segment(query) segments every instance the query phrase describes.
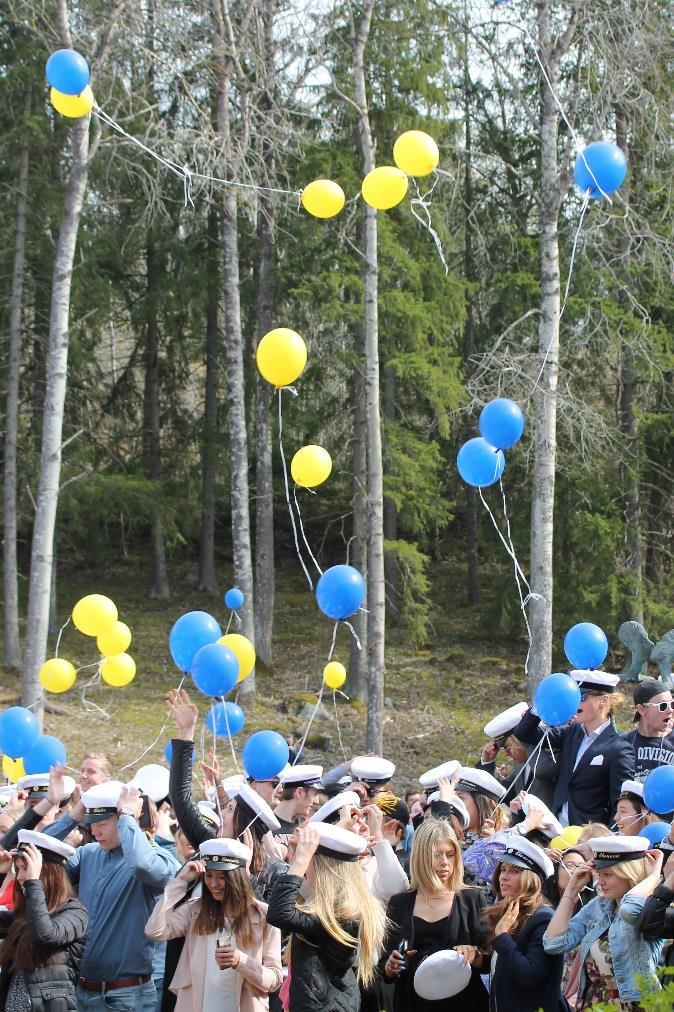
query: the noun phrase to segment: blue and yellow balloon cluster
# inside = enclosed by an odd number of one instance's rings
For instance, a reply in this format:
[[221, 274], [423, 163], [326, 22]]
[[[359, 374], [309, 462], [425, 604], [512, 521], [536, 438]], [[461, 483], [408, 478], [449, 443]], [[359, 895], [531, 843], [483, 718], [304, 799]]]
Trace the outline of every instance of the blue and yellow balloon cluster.
[[88, 64], [82, 55], [71, 49], [62, 49], [53, 53], [49, 58], [46, 65], [46, 76], [50, 86], [50, 99], [55, 109], [62, 115], [68, 118], [79, 118], [89, 114], [93, 108], [94, 96], [89, 84], [90, 74]]

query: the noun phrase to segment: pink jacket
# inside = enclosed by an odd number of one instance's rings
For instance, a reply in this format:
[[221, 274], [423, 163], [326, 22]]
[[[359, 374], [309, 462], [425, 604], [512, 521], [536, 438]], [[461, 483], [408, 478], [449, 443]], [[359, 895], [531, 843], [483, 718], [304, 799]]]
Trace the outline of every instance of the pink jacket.
[[[146, 924], [145, 932], [148, 937], [158, 940], [185, 936], [185, 942], [170, 989], [177, 997], [176, 1012], [202, 1012], [207, 946], [206, 936], [197, 934], [192, 927], [198, 912], [200, 899], [190, 900], [173, 909], [186, 893], [187, 881], [177, 877], [170, 882]], [[236, 969], [239, 992], [239, 1012], [266, 1012], [268, 1005], [267, 994], [278, 989], [283, 981], [281, 966], [281, 937], [280, 930], [266, 923], [267, 906], [256, 900], [252, 912], [255, 923], [255, 941], [245, 948], [238, 938], [236, 943], [242, 958]]]

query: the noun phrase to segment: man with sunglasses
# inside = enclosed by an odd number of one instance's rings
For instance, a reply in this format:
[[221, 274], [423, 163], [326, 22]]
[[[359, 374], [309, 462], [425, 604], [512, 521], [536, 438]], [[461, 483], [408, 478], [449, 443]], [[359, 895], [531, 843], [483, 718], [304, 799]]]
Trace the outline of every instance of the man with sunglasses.
[[634, 747], [635, 759], [635, 780], [643, 782], [650, 771], [664, 764], [674, 765], [674, 704], [671, 691], [664, 688], [659, 680], [649, 678], [637, 684], [634, 690], [635, 711], [633, 722], [636, 726], [634, 730], [626, 732], [621, 736]]
[[[620, 677], [603, 671], [575, 670], [570, 672], [581, 690], [581, 703], [570, 725], [548, 729], [549, 740], [554, 750], [560, 749], [552, 808], [562, 825], [581, 825], [591, 822], [609, 823], [619, 798], [623, 781], [634, 779], [634, 753], [631, 743], [618, 734], [612, 718], [611, 699]], [[529, 709], [513, 732], [520, 741], [535, 745], [543, 736], [544, 730], [539, 727], [540, 717]]]

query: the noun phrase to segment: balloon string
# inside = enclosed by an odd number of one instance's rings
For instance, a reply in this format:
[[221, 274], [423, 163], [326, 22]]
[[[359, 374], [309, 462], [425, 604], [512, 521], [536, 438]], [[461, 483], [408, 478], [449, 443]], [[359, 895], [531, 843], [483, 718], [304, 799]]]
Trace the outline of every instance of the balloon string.
[[69, 616], [66, 621], [61, 627], [58, 634], [54, 652], [54, 657], [58, 658], [59, 654], [59, 650], [63, 633], [66, 628], [70, 623], [72, 617]]
[[343, 620], [343, 624], [349, 629], [356, 644], [358, 650], [362, 652], [362, 645], [358, 635], [354, 627], [349, 621]]
[[234, 612], [230, 612], [225, 632], [226, 636], [229, 632], [231, 625], [233, 617]]
[[295, 485], [293, 491], [294, 502], [297, 512], [297, 516], [301, 535], [309, 555], [315, 566], [320, 576], [323, 575], [323, 571], [320, 566], [315, 557], [308, 542], [304, 528], [300, 508], [297, 497], [297, 485]]
[[336, 638], [339, 622], [337, 620], [334, 624], [331, 644], [330, 649], [328, 654], [327, 663], [331, 661], [335, 648]]
[[82, 686], [80, 694], [81, 702], [87, 712], [95, 711], [99, 713], [106, 719], [110, 720], [110, 714], [103, 708], [91, 700], [87, 698], [87, 691], [90, 687], [100, 684], [101, 680], [100, 667], [100, 661], [92, 664], [84, 665], [77, 669], [79, 671], [96, 666], [97, 669], [93, 676]]
[[296, 764], [301, 755], [305, 745], [309, 731], [315, 718], [316, 714], [321, 703], [325, 685], [323, 682], [317, 697], [316, 703], [310, 717], [306, 728], [299, 746], [294, 760], [292, 766]]
[[[535, 757], [537, 758], [548, 736], [547, 730], [544, 735], [534, 748], [524, 764], [512, 781], [499, 803], [503, 803], [519, 778], [523, 775], [526, 767]], [[535, 770], [532, 779], [532, 784], [535, 778]]]
[[[571, 280], [579, 238], [585, 214], [589, 204], [590, 196], [590, 192], [588, 189], [584, 194], [578, 223], [574, 237], [567, 278], [564, 295], [558, 317], [560, 322], [565, 310], [570, 289]], [[538, 374], [531, 390], [525, 399], [525, 403], [529, 402], [533, 396], [539, 384], [546, 366], [551, 349], [555, 339], [554, 331], [545, 352]]]
[[138, 147], [171, 172], [183, 180], [185, 193], [185, 206], [189, 203], [194, 207], [191, 192], [193, 179], [199, 179], [224, 186], [259, 192], [273, 193], [288, 196], [301, 196], [301, 191], [240, 182], [226, 179], [193, 170], [161, 155], [128, 132], [95, 102], [92, 111], [100, 120], [127, 140]]
[[286, 499], [292, 525], [294, 539], [297, 555], [311, 590], [313, 592], [313, 583], [300, 551], [296, 523], [291, 503], [286, 460], [283, 445], [283, 437], [282, 396], [283, 388], [279, 386], [278, 394], [279, 445], [282, 462]]
[[227, 703], [223, 699], [223, 705], [227, 735], [232, 756], [232, 757], [236, 770], [239, 771], [240, 769], [237, 759], [234, 747], [228, 719]]
[[347, 760], [347, 754], [343, 745], [336, 701], [336, 691], [333, 691], [333, 706], [338, 737], [339, 747], [344, 759]]
[[[448, 275], [449, 268], [444, 253], [442, 243], [439, 236], [432, 223], [432, 219], [430, 209], [430, 199], [437, 184], [440, 178], [436, 171], [434, 173], [435, 179], [430, 189], [422, 196], [419, 189], [416, 179], [412, 179], [417, 196], [411, 200], [410, 209], [413, 215], [423, 228], [428, 231], [435, 244], [444, 269], [445, 276]], [[417, 212], [417, 206], [422, 214]]]
[[[171, 718], [171, 714], [168, 714], [158, 734], [151, 744], [135, 759], [123, 766], [119, 768], [116, 775], [130, 768], [138, 763], [142, 759], [156, 746], [163, 734]], [[185, 680], [185, 675], [183, 674], [176, 691], [180, 691]]]

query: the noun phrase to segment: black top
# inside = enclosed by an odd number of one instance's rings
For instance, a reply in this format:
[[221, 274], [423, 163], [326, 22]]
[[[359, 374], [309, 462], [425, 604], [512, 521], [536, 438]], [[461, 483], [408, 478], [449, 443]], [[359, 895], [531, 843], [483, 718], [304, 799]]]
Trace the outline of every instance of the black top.
[[[648, 897], [642, 911], [638, 925], [638, 929], [646, 938], [655, 939], [659, 938], [674, 939], [674, 892], [662, 883], [655, 890], [652, 896]], [[668, 966], [674, 966], [674, 946], [670, 946], [666, 951], [664, 963]]]
[[427, 956], [432, 952], [462, 944], [474, 945], [481, 949], [486, 946], [487, 933], [483, 918], [483, 910], [486, 904], [482, 891], [474, 888], [466, 888], [456, 894], [449, 916], [432, 924], [412, 915], [417, 893], [413, 890], [393, 896], [386, 907], [389, 925], [380, 962], [382, 971], [390, 953], [397, 948], [401, 940], [406, 939], [410, 949], [423, 949], [407, 960], [408, 968], [392, 985], [392, 1012], [447, 1012], [488, 1012], [488, 996], [480, 977], [480, 971], [473, 971], [468, 986], [456, 996], [442, 1001], [427, 1002], [417, 996], [413, 987], [413, 977], [422, 956]]
[[[267, 922], [292, 935], [291, 958], [290, 1008], [299, 1012], [357, 1012], [360, 1002], [360, 993], [354, 967], [356, 951], [333, 938], [324, 928], [317, 917], [299, 910], [295, 904], [304, 878], [286, 874], [278, 877], [275, 881], [267, 912]], [[348, 920], [342, 924], [345, 931], [354, 937], [358, 937], [359, 925]]]
[[621, 734], [623, 739], [633, 746], [635, 755], [635, 780], [643, 782], [650, 771], [662, 765], [674, 765], [674, 732], [662, 737], [646, 737], [635, 729]]

